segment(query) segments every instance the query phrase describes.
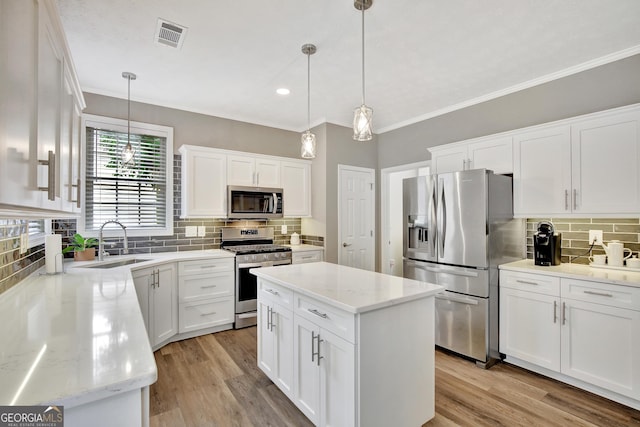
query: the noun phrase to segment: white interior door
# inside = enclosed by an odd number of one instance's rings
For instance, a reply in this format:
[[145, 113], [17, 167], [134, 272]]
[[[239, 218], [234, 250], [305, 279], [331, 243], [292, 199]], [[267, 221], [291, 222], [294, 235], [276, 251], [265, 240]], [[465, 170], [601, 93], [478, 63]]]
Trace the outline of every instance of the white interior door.
[[339, 175], [339, 241], [339, 264], [373, 271], [375, 267], [375, 239], [374, 235], [375, 213], [375, 170], [366, 168], [339, 165], [338, 171]]
[[381, 246], [382, 250], [381, 265], [381, 272], [401, 277], [403, 273], [402, 268], [403, 246], [402, 211], [402, 181], [406, 178], [428, 175], [430, 174], [430, 161], [417, 163], [383, 169], [381, 173], [382, 186], [381, 191], [381, 215], [382, 227]]

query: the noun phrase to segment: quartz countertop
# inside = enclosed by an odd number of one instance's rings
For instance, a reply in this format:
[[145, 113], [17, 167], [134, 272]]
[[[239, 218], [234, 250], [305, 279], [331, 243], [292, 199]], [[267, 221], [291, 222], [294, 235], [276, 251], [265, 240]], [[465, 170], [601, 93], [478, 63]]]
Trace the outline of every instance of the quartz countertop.
[[233, 254], [219, 249], [176, 253], [140, 254], [135, 256], [107, 257], [103, 263], [134, 257], [150, 260], [145, 262], [109, 269], [84, 268], [98, 261], [65, 263], [65, 274], [43, 275], [44, 267], [0, 295], [0, 394], [0, 405], [58, 404], [70, 408], [150, 385], [157, 380], [156, 365], [138, 302], [131, 273], [132, 269], [143, 268], [166, 262], [220, 257], [233, 258]]
[[629, 286], [640, 287], [640, 272], [594, 267], [588, 265], [564, 263], [556, 266], [542, 266], [534, 265], [534, 260], [527, 259], [499, 265], [499, 269], [505, 270], [522, 272], [585, 280], [590, 280], [605, 281], [614, 284]]
[[289, 246], [292, 250], [292, 252], [297, 252], [318, 251], [323, 251], [324, 253], [324, 247], [322, 246], [308, 245], [310, 244], [290, 245], [288, 244], [284, 246]]
[[352, 313], [361, 313], [392, 305], [432, 296], [444, 289], [442, 286], [410, 279], [363, 270], [326, 262], [296, 264], [273, 267], [266, 267], [251, 269], [251, 273], [261, 278], [272, 281], [280, 285]]

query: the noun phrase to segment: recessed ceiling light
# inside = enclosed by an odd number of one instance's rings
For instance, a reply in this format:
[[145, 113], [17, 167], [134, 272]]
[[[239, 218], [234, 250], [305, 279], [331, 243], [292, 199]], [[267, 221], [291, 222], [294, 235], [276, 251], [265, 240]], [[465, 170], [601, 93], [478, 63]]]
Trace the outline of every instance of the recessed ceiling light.
[[276, 90], [277, 94], [282, 95], [288, 95], [290, 94], [290, 90], [286, 88], [279, 88]]

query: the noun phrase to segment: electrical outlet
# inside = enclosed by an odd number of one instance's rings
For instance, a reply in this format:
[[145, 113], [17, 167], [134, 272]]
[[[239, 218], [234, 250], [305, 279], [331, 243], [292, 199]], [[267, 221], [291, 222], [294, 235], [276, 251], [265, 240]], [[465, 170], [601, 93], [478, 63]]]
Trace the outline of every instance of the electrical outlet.
[[197, 231], [198, 238], [199, 237], [205, 237], [206, 231], [206, 227], [204, 226], [198, 226]]
[[185, 237], [197, 237], [197, 226], [185, 226]]
[[281, 234], [287, 234], [287, 225], [281, 225]]
[[23, 254], [27, 252], [29, 243], [29, 237], [28, 233], [22, 233], [20, 236], [20, 254]]
[[601, 230], [589, 230], [589, 244], [602, 245], [603, 241], [603, 231]]

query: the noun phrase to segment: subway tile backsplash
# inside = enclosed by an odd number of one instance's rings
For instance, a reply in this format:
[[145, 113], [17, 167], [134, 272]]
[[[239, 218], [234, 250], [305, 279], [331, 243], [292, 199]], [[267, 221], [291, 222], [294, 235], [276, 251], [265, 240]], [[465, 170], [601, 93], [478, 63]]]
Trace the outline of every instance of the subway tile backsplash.
[[28, 232], [28, 221], [23, 219], [0, 219], [0, 294], [7, 290], [38, 269], [44, 264], [44, 245], [38, 245], [28, 250], [23, 254], [20, 253], [20, 234]]
[[[640, 249], [640, 218], [635, 218], [528, 218], [527, 223], [527, 231], [526, 242], [528, 258], [533, 259], [533, 237], [539, 221], [549, 221], [553, 223], [556, 231], [562, 234], [562, 263], [573, 263], [588, 264], [589, 246], [589, 230], [602, 230], [605, 244], [612, 240], [619, 240], [624, 243], [625, 247], [631, 249], [636, 255]], [[592, 254], [605, 254], [601, 246], [597, 245], [592, 248]]]

